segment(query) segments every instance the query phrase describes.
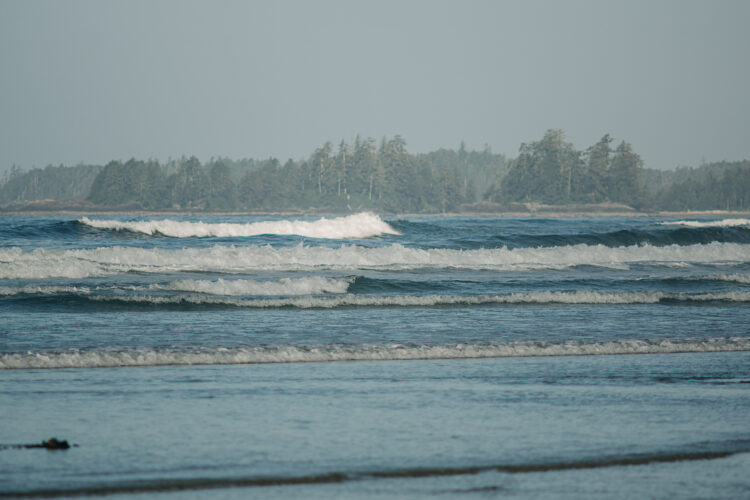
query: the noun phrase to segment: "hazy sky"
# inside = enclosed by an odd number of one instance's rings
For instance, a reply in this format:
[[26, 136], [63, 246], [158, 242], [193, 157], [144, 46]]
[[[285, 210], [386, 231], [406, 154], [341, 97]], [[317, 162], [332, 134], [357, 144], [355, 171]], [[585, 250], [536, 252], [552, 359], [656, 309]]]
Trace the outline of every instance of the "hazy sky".
[[0, 171], [15, 163], [26, 168], [51, 164], [104, 163], [112, 159], [177, 157], [192, 154], [205, 161], [212, 156], [303, 158], [328, 139], [335, 143], [358, 134], [376, 137], [402, 135], [413, 153], [460, 144], [479, 149], [488, 143], [493, 151], [515, 156], [521, 143], [540, 139], [548, 128], [562, 128], [578, 149], [585, 149], [606, 133], [631, 142], [648, 167], [660, 168], [750, 158], [750, 1], [559, 1], [411, 1], [407, 0], [339, 1], [72, 1], [0, 0]]

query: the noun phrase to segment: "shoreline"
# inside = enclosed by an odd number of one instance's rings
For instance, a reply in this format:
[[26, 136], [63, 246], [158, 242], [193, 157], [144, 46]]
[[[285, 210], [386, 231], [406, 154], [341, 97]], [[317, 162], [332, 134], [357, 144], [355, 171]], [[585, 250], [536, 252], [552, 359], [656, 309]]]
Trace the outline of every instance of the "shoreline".
[[344, 217], [360, 213], [373, 213], [381, 217], [472, 217], [483, 218], [500, 217], [525, 218], [606, 217], [683, 217], [687, 218], [736, 217], [750, 217], [750, 211], [717, 210], [675, 211], [656, 211], [650, 212], [628, 211], [588, 211], [580, 210], [566, 211], [562, 210], [512, 211], [461, 211], [441, 213], [384, 213], [371, 210], [340, 212], [321, 210], [312, 210], [307, 212], [289, 211], [180, 211], [176, 210], [162, 211], [135, 210], [18, 210], [0, 211], [0, 217], [46, 216], [86, 216], [90, 215], [99, 216], [107, 215], [116, 216], [189, 216], [193, 217], [206, 216], [290, 217]]

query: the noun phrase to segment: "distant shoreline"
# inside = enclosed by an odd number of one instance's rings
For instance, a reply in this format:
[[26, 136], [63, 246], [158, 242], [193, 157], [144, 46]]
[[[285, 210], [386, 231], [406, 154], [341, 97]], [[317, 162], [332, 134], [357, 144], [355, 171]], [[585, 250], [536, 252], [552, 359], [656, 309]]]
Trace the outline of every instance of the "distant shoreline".
[[190, 216], [197, 217], [204, 216], [301, 217], [341, 217], [361, 213], [374, 213], [382, 217], [511, 217], [516, 218], [561, 217], [719, 217], [750, 217], [750, 210], [695, 210], [661, 211], [651, 210], [639, 211], [628, 205], [612, 202], [565, 204], [555, 205], [536, 202], [514, 202], [503, 204], [486, 201], [461, 204], [453, 211], [441, 213], [429, 212], [392, 212], [363, 207], [338, 207], [332, 206], [303, 209], [277, 210], [220, 210], [184, 209], [176, 208], [151, 210], [133, 206], [117, 206], [109, 207], [91, 204], [81, 199], [55, 200], [49, 199], [0, 206], [0, 216], [24, 216], [57, 215], [83, 216], [87, 215], [102, 216]]
[[675, 218], [750, 217], [750, 211], [705, 210], [701, 211], [660, 211], [650, 212], [628, 211], [565, 211], [539, 210], [531, 212], [521, 211], [461, 211], [442, 213], [380, 213], [370, 210], [342, 212], [319, 210], [313, 210], [305, 212], [265, 211], [233, 211], [229, 212], [213, 211], [179, 211], [175, 210], [165, 211], [131, 210], [18, 210], [0, 211], [0, 216], [12, 217], [17, 216], [59, 216], [63, 215], [76, 216], [109, 216], [188, 216], [197, 217], [201, 216], [296, 217], [342, 217], [364, 212], [371, 212], [383, 217], [494, 217], [525, 218], [608, 217], [662, 217]]

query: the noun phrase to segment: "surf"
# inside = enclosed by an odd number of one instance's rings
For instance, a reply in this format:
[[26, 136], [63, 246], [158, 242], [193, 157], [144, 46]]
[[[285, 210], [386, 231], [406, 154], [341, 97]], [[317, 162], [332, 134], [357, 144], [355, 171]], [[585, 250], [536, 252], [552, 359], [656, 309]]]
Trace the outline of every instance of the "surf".
[[660, 225], [673, 226], [680, 226], [696, 228], [719, 227], [750, 227], [750, 219], [742, 218], [732, 218], [728, 219], [724, 219], [711, 221], [699, 220], [683, 220], [659, 222]]
[[579, 266], [598, 266], [606, 268], [625, 269], [634, 264], [668, 267], [698, 265], [730, 265], [750, 262], [750, 245], [734, 243], [711, 243], [682, 246], [674, 245], [660, 247], [645, 245], [612, 248], [601, 245], [573, 245], [533, 248], [506, 248], [465, 250], [412, 248], [399, 244], [377, 247], [346, 245], [334, 247], [298, 245], [293, 247], [249, 246], [216, 246], [205, 248], [164, 249], [160, 248], [110, 247], [71, 250], [41, 249], [26, 251], [19, 248], [0, 248], [0, 279], [84, 278], [109, 276], [127, 273], [162, 273], [197, 272], [236, 273], [259, 271], [290, 271], [335, 270], [349, 272], [359, 270], [387, 270], [398, 271], [424, 269], [515, 270], [562, 269]]
[[102, 349], [5, 353], [0, 355], [0, 370], [134, 367], [138, 366], [254, 364], [371, 361], [391, 361], [534, 357], [696, 353], [750, 351], [750, 337], [733, 337], [728, 338], [651, 340], [639, 339], [625, 339], [613, 341], [587, 342], [572, 341], [557, 343], [523, 341], [506, 343], [425, 345], [321, 345], [299, 346], [283, 345], [277, 346], [196, 348], [140, 348], [126, 349], [108, 348]]
[[231, 237], [248, 237], [264, 235], [291, 235], [323, 239], [362, 239], [385, 235], [396, 235], [401, 234], [377, 215], [370, 213], [360, 213], [347, 216], [328, 219], [324, 218], [314, 221], [286, 220], [266, 221], [247, 223], [214, 223], [179, 221], [169, 219], [157, 220], [127, 221], [92, 219], [85, 217], [78, 220], [80, 224], [99, 229], [118, 231], [127, 231], [152, 236], [163, 236], [177, 238]]

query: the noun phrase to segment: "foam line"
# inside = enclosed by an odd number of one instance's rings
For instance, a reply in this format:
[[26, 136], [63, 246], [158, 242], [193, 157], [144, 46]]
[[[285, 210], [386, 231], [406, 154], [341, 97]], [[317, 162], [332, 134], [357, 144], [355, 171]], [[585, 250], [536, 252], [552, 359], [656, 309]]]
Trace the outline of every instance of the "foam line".
[[40, 352], [10, 353], [0, 355], [0, 369], [41, 369], [94, 368], [140, 366], [250, 364], [355, 361], [462, 359], [516, 357], [581, 356], [647, 354], [696, 353], [745, 351], [750, 350], [750, 337], [672, 340], [651, 340], [630, 339], [602, 342], [568, 342], [562, 343], [528, 342], [407, 346], [403, 345], [367, 345], [353, 346], [331, 345], [309, 346], [270, 346], [227, 348], [191, 348], [155, 349], [151, 348], [129, 349], [70, 350], [58, 352]]

